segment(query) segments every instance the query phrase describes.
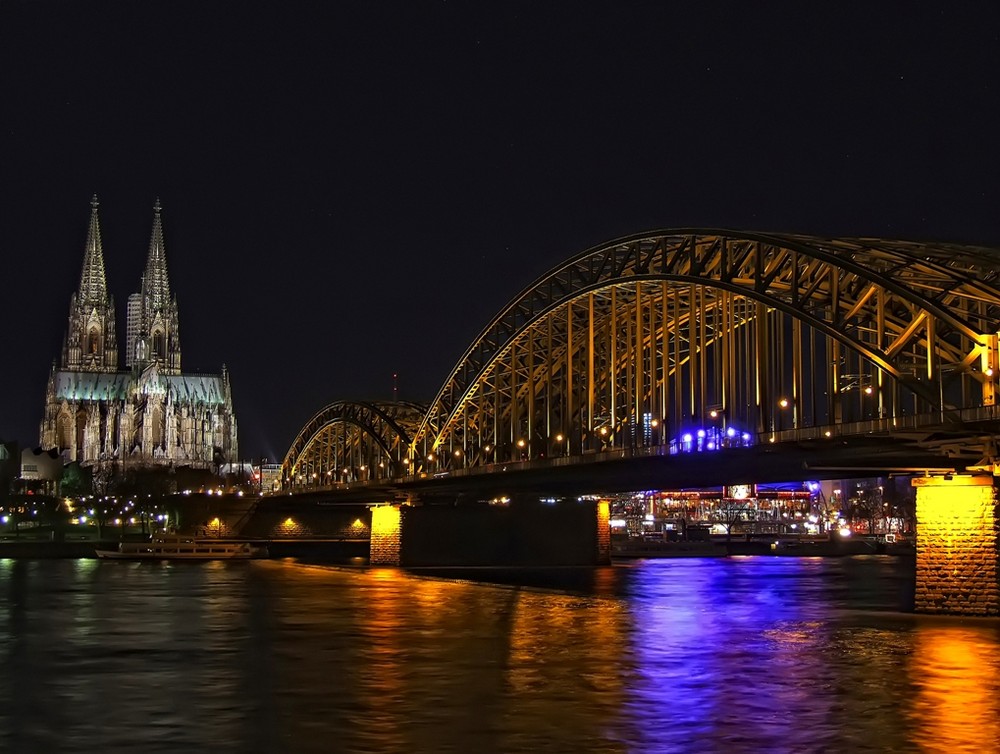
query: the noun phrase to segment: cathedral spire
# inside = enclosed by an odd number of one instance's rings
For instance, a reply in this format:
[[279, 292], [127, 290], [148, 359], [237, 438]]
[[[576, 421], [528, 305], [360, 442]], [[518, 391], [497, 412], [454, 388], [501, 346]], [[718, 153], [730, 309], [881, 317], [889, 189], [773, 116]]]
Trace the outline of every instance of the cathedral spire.
[[129, 342], [128, 365], [143, 367], [149, 363], [157, 363], [166, 374], [179, 374], [181, 369], [181, 354], [179, 340], [178, 314], [176, 302], [171, 296], [166, 260], [161, 214], [162, 208], [158, 197], [154, 205], [154, 220], [146, 266], [142, 276], [139, 297], [130, 297], [128, 306]]
[[99, 202], [96, 193], [91, 200], [92, 209], [86, 243], [84, 259], [78, 295], [78, 301], [85, 308], [100, 307], [106, 305], [108, 297], [105, 268], [98, 213]]
[[91, 212], [79, 289], [71, 297], [67, 331], [63, 349], [62, 368], [85, 371], [114, 371], [117, 367], [117, 348], [113, 299], [108, 294], [98, 212], [99, 202], [95, 194], [91, 201]]
[[154, 220], [146, 267], [142, 277], [141, 290], [145, 307], [151, 311], [163, 311], [170, 303], [170, 290], [167, 269], [161, 215], [161, 205], [158, 197], [154, 205]]

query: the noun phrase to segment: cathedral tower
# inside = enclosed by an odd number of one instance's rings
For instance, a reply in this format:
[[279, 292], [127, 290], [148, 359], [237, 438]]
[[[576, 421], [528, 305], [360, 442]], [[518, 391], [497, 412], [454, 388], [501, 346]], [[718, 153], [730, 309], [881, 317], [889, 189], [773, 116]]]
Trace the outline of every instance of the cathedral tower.
[[71, 297], [70, 310], [62, 357], [62, 368], [79, 371], [112, 372], [117, 371], [118, 355], [115, 328], [115, 315], [112, 297], [108, 294], [98, 212], [99, 203], [96, 194], [91, 201], [92, 209], [79, 288]]
[[166, 265], [159, 200], [155, 205], [152, 237], [140, 292], [128, 297], [126, 371], [117, 371], [114, 306], [108, 293], [95, 196], [79, 290], [73, 294], [61, 368], [53, 364], [47, 387], [44, 413], [40, 428], [40, 443], [43, 448], [57, 448], [64, 460], [105, 468], [190, 467], [212, 469], [238, 458], [237, 426], [228, 371], [223, 366], [221, 375], [181, 373], [177, 304], [170, 291]]
[[176, 299], [171, 296], [166, 263], [160, 204], [158, 198], [154, 206], [154, 220], [147, 261], [142, 278], [138, 301], [130, 296], [128, 313], [129, 335], [127, 365], [141, 368], [155, 363], [163, 374], [179, 374], [181, 370], [181, 352], [179, 340], [179, 323]]

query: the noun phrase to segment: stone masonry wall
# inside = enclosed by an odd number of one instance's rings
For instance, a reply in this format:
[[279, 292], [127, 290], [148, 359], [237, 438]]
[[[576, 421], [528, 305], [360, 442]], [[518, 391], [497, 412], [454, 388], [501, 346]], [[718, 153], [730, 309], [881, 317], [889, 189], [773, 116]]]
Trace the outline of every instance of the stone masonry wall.
[[913, 483], [917, 488], [916, 506], [917, 522], [917, 563], [915, 608], [917, 612], [985, 616], [1000, 615], [1000, 510], [992, 477], [956, 476], [952, 478], [916, 478]]
[[381, 565], [396, 566], [400, 565], [402, 518], [400, 505], [386, 505], [372, 508], [370, 550], [369, 561], [371, 565]]
[[608, 501], [604, 500], [599, 500], [596, 507], [597, 523], [597, 564], [602, 565], [610, 564], [611, 560], [610, 515], [610, 505]]

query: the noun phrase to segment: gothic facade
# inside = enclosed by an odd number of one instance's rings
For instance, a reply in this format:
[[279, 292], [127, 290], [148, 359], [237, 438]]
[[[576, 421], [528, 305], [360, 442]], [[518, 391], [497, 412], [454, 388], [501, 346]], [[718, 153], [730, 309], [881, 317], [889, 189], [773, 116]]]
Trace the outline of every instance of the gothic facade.
[[112, 461], [135, 466], [189, 466], [206, 468], [232, 462], [238, 459], [237, 424], [232, 405], [229, 375], [224, 365], [220, 375], [199, 375], [182, 373], [177, 301], [170, 291], [159, 200], [154, 207], [153, 231], [139, 292], [128, 297], [124, 370], [120, 370], [114, 304], [107, 287], [96, 195], [91, 203], [92, 208], [79, 289], [71, 296], [69, 317], [59, 369], [54, 364], [48, 382], [44, 415], [40, 430], [41, 447], [58, 449], [66, 462], [77, 461], [84, 465]]

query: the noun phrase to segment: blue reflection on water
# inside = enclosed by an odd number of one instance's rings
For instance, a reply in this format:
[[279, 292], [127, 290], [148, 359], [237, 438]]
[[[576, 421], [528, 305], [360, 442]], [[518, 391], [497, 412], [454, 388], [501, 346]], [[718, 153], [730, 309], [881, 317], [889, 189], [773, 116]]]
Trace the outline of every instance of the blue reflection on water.
[[811, 591], [824, 564], [818, 560], [760, 558], [724, 560], [707, 569], [702, 561], [663, 561], [644, 564], [634, 575], [630, 601], [634, 614], [633, 644], [638, 672], [628, 703], [632, 717], [651, 721], [641, 728], [641, 748], [652, 751], [687, 750], [700, 745], [736, 747], [751, 740], [759, 750], [787, 746], [792, 735], [788, 726], [798, 725], [804, 716], [814, 716], [814, 706], [805, 688], [823, 680], [822, 656], [817, 650], [823, 641], [824, 627], [830, 616], [830, 605], [823, 600], [802, 600], [803, 592]]
[[608, 568], [466, 571], [460, 579], [429, 578], [392, 569], [313, 569], [291, 562], [156, 565], [127, 563], [0, 561], [0, 750], [86, 752], [97, 750], [212, 751], [401, 751], [826, 752], [993, 751], [1000, 734], [1000, 621], [934, 619], [900, 612], [912, 587], [913, 563], [885, 557], [817, 559], [761, 557], [648, 561]]

